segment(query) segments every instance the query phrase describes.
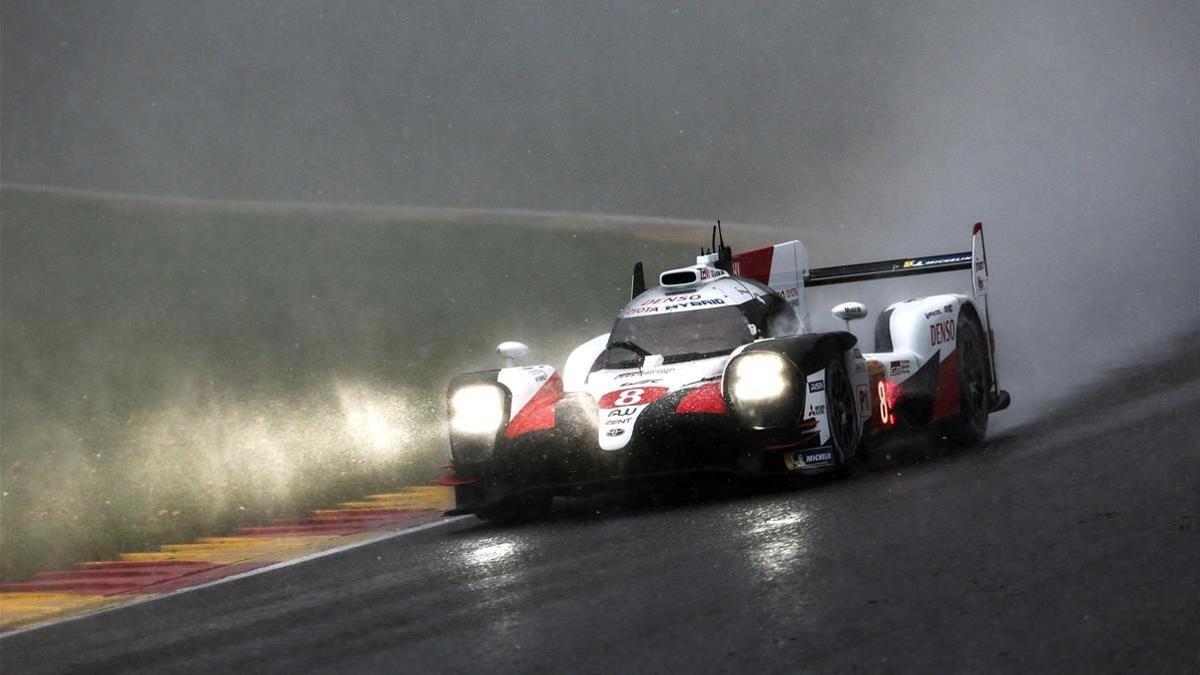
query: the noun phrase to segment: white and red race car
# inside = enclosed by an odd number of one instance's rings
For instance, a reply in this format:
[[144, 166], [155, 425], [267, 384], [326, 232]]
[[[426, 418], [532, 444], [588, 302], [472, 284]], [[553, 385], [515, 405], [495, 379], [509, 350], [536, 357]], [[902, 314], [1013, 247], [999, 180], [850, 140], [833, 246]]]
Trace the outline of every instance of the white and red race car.
[[[661, 273], [658, 287], [646, 289], [640, 262], [635, 266], [631, 297], [610, 331], [574, 348], [561, 371], [549, 365], [519, 366], [514, 362], [529, 351], [518, 342], [500, 344], [505, 367], [455, 377], [448, 390], [451, 472], [440, 481], [456, 488], [456, 507], [450, 511], [501, 521], [536, 517], [548, 511], [553, 497], [610, 486], [614, 481], [679, 472], [724, 471], [747, 475], [803, 474], [845, 470], [862, 457], [868, 442], [899, 430], [928, 426], [955, 442], [969, 445], [984, 438], [989, 414], [1008, 407], [1009, 395], [997, 386], [993, 337], [987, 303], [988, 268], [981, 224], [974, 225], [971, 251], [825, 268], [808, 268], [806, 248], [797, 240], [735, 255], [714, 233], [713, 251], [700, 254], [693, 265]], [[859, 302], [840, 302], [831, 312], [847, 330], [814, 330], [809, 312], [810, 289], [836, 284], [962, 270], [970, 273], [970, 293], [945, 293], [892, 303], [878, 315], [873, 353], [862, 353], [849, 322], [867, 317], [867, 308]]]

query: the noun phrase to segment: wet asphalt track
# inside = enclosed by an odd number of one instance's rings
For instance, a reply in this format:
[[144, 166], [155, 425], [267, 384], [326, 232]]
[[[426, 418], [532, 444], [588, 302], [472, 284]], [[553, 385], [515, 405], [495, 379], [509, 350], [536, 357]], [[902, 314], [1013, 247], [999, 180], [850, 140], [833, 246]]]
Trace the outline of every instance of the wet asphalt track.
[[[558, 672], [884, 671], [935, 672], [1029, 671], [1194, 672], [1200, 669], [1200, 450], [1195, 429], [1200, 397], [1194, 351], [1181, 361], [1128, 375], [1060, 414], [1066, 422], [1042, 423], [993, 435], [985, 447], [969, 451], [936, 450], [925, 444], [880, 454], [854, 478], [788, 491], [725, 490], [721, 497], [633, 509], [606, 500], [568, 503], [551, 522], [501, 529], [470, 519], [251, 578], [17, 635], [0, 641], [3, 672], [195, 671]], [[1111, 391], [1132, 391], [1131, 400], [1113, 406]]]

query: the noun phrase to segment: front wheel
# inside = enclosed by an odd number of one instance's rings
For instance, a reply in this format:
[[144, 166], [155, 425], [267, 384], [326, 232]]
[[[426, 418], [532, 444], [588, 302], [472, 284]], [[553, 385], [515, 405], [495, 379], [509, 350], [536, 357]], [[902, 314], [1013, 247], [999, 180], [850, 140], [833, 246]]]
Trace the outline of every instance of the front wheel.
[[861, 448], [861, 432], [858, 422], [854, 391], [845, 367], [844, 354], [838, 353], [826, 364], [825, 377], [826, 415], [831, 441], [839, 461], [837, 473], [844, 476], [850, 474], [854, 463], [860, 458]]
[[959, 389], [960, 393], [960, 411], [950, 422], [946, 430], [947, 439], [958, 445], [972, 445], [982, 441], [986, 433], [989, 409], [988, 395], [991, 389], [988, 348], [978, 322], [972, 317], [960, 316], [957, 327], [957, 339], [956, 352]]

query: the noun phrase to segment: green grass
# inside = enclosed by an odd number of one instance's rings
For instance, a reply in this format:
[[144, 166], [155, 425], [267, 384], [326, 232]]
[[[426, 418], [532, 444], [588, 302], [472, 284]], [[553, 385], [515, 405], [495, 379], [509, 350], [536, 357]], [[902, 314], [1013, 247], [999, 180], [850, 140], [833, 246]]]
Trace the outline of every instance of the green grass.
[[18, 579], [48, 568], [227, 530], [240, 523], [296, 513], [369, 492], [432, 479], [446, 452], [442, 422], [444, 385], [457, 372], [495, 366], [494, 345], [505, 338], [529, 342], [533, 361], [560, 364], [570, 346], [604, 331], [627, 296], [631, 262], [645, 260], [649, 272], [686, 263], [695, 252], [691, 232], [646, 226], [641, 236], [560, 222], [528, 226], [476, 216], [457, 222], [422, 220], [380, 212], [175, 206], [8, 190], [0, 192], [0, 578]]

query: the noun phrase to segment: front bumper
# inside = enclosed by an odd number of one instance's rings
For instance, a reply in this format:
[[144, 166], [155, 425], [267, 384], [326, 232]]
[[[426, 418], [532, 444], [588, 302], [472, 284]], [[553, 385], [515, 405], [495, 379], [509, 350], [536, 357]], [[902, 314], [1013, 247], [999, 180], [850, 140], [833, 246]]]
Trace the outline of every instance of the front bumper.
[[587, 410], [559, 409], [555, 428], [528, 433], [513, 439], [500, 438], [488, 459], [465, 462], [456, 457], [454, 468], [456, 507], [449, 514], [472, 513], [511, 497], [535, 492], [565, 495], [604, 491], [630, 480], [699, 471], [724, 472], [748, 476], [776, 475], [788, 472], [783, 455], [789, 450], [820, 445], [816, 433], [797, 428], [779, 431], [746, 430], [731, 414], [678, 414], [668, 400], [657, 410], [649, 409], [642, 414], [625, 448], [608, 451], [599, 448], [595, 409]]

